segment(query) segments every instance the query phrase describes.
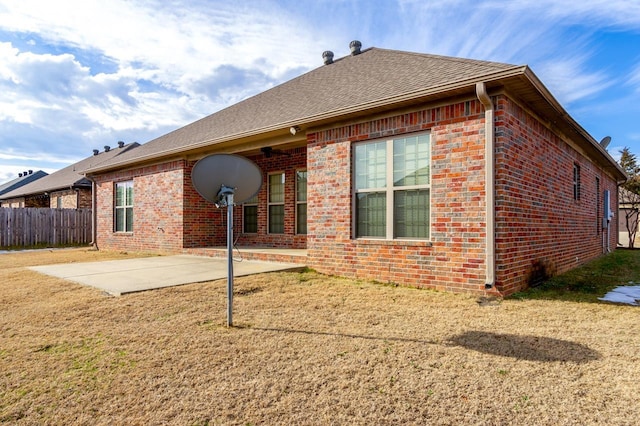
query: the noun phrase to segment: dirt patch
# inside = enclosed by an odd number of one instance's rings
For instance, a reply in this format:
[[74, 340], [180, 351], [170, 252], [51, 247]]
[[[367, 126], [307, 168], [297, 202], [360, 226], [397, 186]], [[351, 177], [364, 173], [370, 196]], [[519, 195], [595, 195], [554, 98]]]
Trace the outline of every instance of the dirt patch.
[[79, 250], [0, 255], [0, 422], [15, 424], [310, 424], [636, 424], [640, 382], [640, 310], [634, 307], [532, 300], [505, 300], [493, 306], [479, 306], [477, 298], [327, 277], [310, 272], [266, 274], [235, 279], [234, 328], [226, 329], [225, 280], [110, 298], [95, 290], [24, 269], [37, 264], [120, 258], [133, 255]]

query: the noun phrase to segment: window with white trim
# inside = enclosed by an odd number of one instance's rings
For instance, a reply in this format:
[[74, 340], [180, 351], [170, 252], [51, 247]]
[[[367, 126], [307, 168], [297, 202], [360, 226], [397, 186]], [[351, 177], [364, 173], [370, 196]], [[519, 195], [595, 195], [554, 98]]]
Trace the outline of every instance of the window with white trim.
[[133, 204], [134, 202], [133, 181], [126, 181], [124, 182], [119, 182], [115, 184], [115, 201], [114, 228], [115, 232], [132, 232], [133, 228]]
[[296, 234], [307, 234], [307, 170], [296, 170]]
[[354, 234], [356, 238], [409, 239], [430, 239], [430, 134], [426, 133], [414, 136], [354, 144], [354, 168]]
[[285, 210], [284, 206], [285, 184], [285, 173], [276, 173], [268, 175], [268, 232], [275, 234], [284, 234], [284, 224]]
[[258, 195], [256, 194], [255, 196], [248, 200], [243, 204], [243, 233], [258, 233]]

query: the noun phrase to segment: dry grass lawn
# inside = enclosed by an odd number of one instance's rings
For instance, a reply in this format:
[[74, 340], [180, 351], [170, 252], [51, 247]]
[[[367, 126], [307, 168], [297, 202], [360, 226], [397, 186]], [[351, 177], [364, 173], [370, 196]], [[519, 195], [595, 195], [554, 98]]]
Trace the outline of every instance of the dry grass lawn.
[[121, 253], [91, 252], [83, 249], [0, 254], [0, 423], [21, 424], [99, 425], [116, 424], [244, 425], [273, 424], [320, 425], [398, 424], [633, 425], [640, 423], [640, 308], [613, 305], [533, 300], [509, 300], [481, 306], [475, 297], [388, 286], [323, 276], [312, 272], [267, 274], [235, 279], [234, 328], [226, 329], [225, 280], [110, 298], [97, 290], [30, 271], [25, 266], [133, 256]]

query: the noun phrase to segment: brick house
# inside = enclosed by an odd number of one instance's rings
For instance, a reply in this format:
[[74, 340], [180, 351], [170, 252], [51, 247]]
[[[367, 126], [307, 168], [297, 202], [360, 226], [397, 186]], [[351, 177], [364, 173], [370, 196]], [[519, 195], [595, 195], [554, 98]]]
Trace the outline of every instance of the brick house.
[[44, 208], [91, 209], [93, 205], [92, 196], [92, 182], [83, 174], [87, 169], [118, 156], [120, 154], [138, 146], [138, 143], [125, 144], [119, 141], [117, 149], [106, 146], [103, 152], [94, 149], [93, 155], [73, 164], [48, 175], [44, 175], [40, 178], [18, 188], [0, 195], [0, 207]]
[[[97, 244], [105, 249], [206, 253], [209, 247], [224, 247], [226, 240], [225, 212], [202, 199], [192, 186], [190, 173], [197, 160], [212, 153], [233, 153], [252, 159], [263, 171], [263, 186], [255, 198], [236, 209], [234, 237], [241, 248], [262, 247], [307, 250], [303, 262], [322, 273], [460, 292], [511, 294], [551, 274], [567, 270], [606, 252], [602, 223], [602, 195], [605, 190], [615, 199], [618, 185], [626, 175], [601, 145], [571, 118], [528, 67], [373, 48], [360, 50], [360, 42], [351, 42], [352, 54], [334, 61], [332, 52], [325, 52], [323, 66], [138, 147], [87, 171], [96, 182]], [[615, 229], [609, 242], [615, 248]]]
[[[37, 180], [48, 175], [45, 171], [39, 170], [34, 173], [33, 170], [27, 170], [29, 171], [20, 172], [17, 178], [0, 185], [0, 197], [5, 194], [16, 190], [21, 187]], [[18, 201], [11, 203], [2, 203], [0, 200], [0, 207], [25, 207]], [[24, 200], [21, 201], [24, 203]]]

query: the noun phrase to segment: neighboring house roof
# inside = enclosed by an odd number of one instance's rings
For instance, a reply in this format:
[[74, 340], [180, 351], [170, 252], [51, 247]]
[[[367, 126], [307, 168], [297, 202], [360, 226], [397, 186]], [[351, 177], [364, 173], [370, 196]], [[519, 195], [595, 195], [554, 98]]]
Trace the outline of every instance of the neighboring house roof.
[[346, 56], [190, 124], [144, 144], [140, 148], [89, 169], [88, 173], [96, 173], [144, 162], [155, 161], [180, 154], [196, 153], [215, 145], [219, 148], [264, 137], [288, 136], [290, 126], [298, 126], [304, 129], [322, 125], [338, 119], [351, 119], [396, 108], [475, 92], [475, 83], [484, 82], [489, 90], [506, 88], [539, 114], [571, 137], [581, 139], [587, 151], [622, 179], [624, 174], [617, 164], [593, 138], [569, 116], [528, 67], [492, 62], [414, 53], [375, 48], [369, 48], [356, 55]]
[[135, 142], [100, 152], [94, 151], [94, 155], [91, 156], [51, 174], [7, 193], [0, 195], [0, 199], [10, 199], [70, 188], [91, 187], [91, 182], [84, 175], [85, 171], [102, 163], [112, 159], [141, 145]]
[[48, 175], [49, 174], [41, 170], [34, 173], [31, 169], [27, 171], [29, 172], [21, 173], [19, 177], [10, 181], [0, 185], [0, 196], [6, 193], [10, 192], [19, 188], [36, 180]]

